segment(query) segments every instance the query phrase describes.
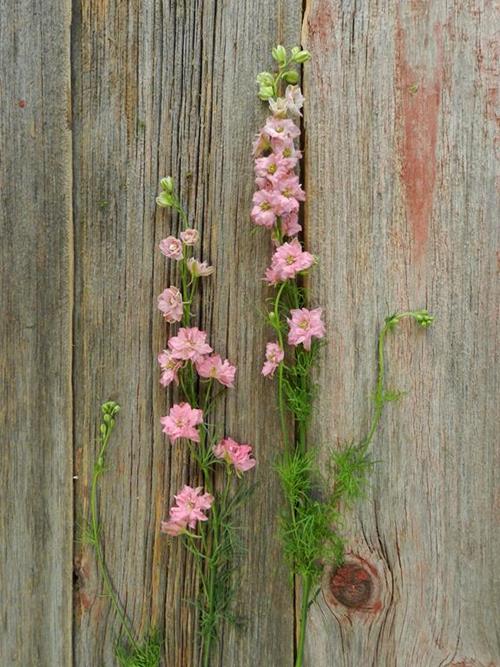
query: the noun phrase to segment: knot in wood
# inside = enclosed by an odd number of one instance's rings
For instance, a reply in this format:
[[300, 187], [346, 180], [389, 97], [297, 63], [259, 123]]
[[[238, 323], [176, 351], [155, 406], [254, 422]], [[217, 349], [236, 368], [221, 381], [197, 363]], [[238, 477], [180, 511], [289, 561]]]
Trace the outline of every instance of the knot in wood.
[[366, 607], [369, 603], [372, 597], [374, 587], [371, 575], [366, 569], [359, 565], [354, 563], [347, 563], [337, 569], [332, 575], [330, 581], [330, 589], [336, 600], [348, 608], [355, 609]]

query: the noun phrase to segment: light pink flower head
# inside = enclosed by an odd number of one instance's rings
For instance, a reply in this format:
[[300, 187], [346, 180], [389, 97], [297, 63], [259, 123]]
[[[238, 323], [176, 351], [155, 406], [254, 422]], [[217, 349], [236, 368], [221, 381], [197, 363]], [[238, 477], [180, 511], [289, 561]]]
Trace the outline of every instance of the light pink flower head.
[[199, 238], [199, 232], [195, 229], [189, 228], [181, 232], [180, 237], [183, 243], [188, 246], [193, 246], [198, 242]]
[[281, 219], [281, 227], [282, 231], [286, 236], [291, 237], [295, 236], [301, 231], [302, 227], [298, 221], [298, 216], [297, 211], [289, 214], [283, 215]]
[[172, 381], [178, 384], [178, 369], [182, 366], [182, 362], [173, 358], [171, 352], [167, 350], [163, 350], [158, 356], [158, 362], [162, 371], [160, 379], [160, 384], [165, 387], [169, 385]]
[[177, 287], [173, 286], [165, 289], [158, 297], [158, 308], [162, 313], [167, 322], [172, 323], [181, 321], [183, 314], [183, 305], [181, 293]]
[[287, 110], [292, 114], [302, 116], [300, 110], [303, 106], [304, 100], [304, 96], [302, 95], [300, 87], [295, 85], [288, 85], [285, 92], [285, 97]]
[[271, 190], [258, 190], [253, 197], [253, 203], [254, 205], [251, 212], [251, 218], [255, 224], [268, 228], [272, 228], [276, 220], [275, 206], [276, 206], [275, 196]]
[[259, 158], [255, 161], [255, 173], [258, 178], [265, 179], [261, 184], [265, 187], [267, 183], [272, 185], [282, 179], [286, 178], [289, 174], [294, 165], [295, 160], [292, 158], [285, 158], [279, 153], [272, 153], [268, 156]]
[[303, 250], [301, 244], [296, 238], [291, 241], [283, 244], [277, 248], [272, 258], [271, 266], [266, 273], [266, 280], [271, 284], [276, 284], [276, 282], [282, 282], [295, 277], [299, 272], [304, 271], [311, 267], [315, 260], [313, 255]]
[[252, 456], [252, 446], [245, 444], [239, 444], [230, 437], [226, 437], [215, 446], [213, 448], [214, 453], [217, 458], [223, 459], [228, 463], [234, 465], [237, 472], [237, 474], [248, 471], [256, 465], [256, 461]]
[[272, 377], [275, 371], [279, 364], [283, 361], [284, 357], [284, 353], [278, 343], [273, 342], [269, 342], [266, 346], [266, 360], [263, 366], [262, 371], [262, 375]]
[[161, 532], [165, 533], [171, 536], [178, 536], [186, 531], [186, 525], [181, 523], [176, 522], [171, 519], [167, 521], [161, 521], [160, 528]]
[[290, 119], [277, 116], [273, 116], [268, 118], [267, 119], [263, 131], [270, 139], [288, 140], [297, 138], [300, 134], [300, 128]]
[[304, 308], [300, 309], [291, 309], [292, 318], [286, 318], [290, 328], [288, 336], [288, 344], [296, 346], [302, 343], [306, 350], [310, 350], [312, 338], [323, 338], [325, 331], [325, 325], [321, 319], [322, 313], [322, 308], [318, 308], [311, 310]]
[[196, 368], [199, 375], [204, 378], [214, 378], [224, 385], [231, 388], [234, 386], [234, 380], [236, 372], [236, 367], [227, 360], [222, 361], [220, 355], [215, 354], [203, 358], [197, 361]]
[[210, 275], [214, 273], [215, 267], [211, 266], [210, 267], [206, 261], [202, 262], [193, 258], [187, 259], [187, 267], [191, 274], [195, 277], [205, 277]]
[[170, 517], [169, 521], [161, 522], [161, 530], [166, 533], [175, 536], [180, 534], [188, 528], [195, 529], [198, 521], [207, 521], [208, 519], [205, 512], [209, 510], [213, 503], [214, 499], [212, 495], [208, 493], [202, 493], [202, 487], [192, 488], [186, 484], [181, 491], [175, 496], [175, 505], [171, 507], [169, 513]]
[[285, 92], [285, 97], [275, 99], [271, 98], [269, 101], [270, 108], [274, 115], [282, 117], [286, 116], [287, 113], [300, 116], [302, 115], [300, 111], [303, 105], [304, 99], [299, 86], [293, 85], [288, 85]]
[[202, 410], [193, 408], [187, 403], [180, 403], [172, 406], [168, 416], [161, 417], [160, 421], [163, 426], [163, 431], [169, 438], [172, 443], [181, 438], [189, 439], [195, 442], [199, 442], [200, 438], [196, 427], [203, 422], [203, 415]]
[[160, 251], [167, 257], [174, 260], [179, 261], [183, 255], [183, 251], [182, 242], [178, 239], [172, 236], [170, 236], [161, 241], [159, 245]]
[[174, 359], [183, 360], [189, 360], [195, 362], [205, 355], [210, 354], [213, 350], [206, 342], [207, 334], [196, 327], [191, 328], [180, 328], [178, 332], [177, 336], [169, 338], [168, 345]]

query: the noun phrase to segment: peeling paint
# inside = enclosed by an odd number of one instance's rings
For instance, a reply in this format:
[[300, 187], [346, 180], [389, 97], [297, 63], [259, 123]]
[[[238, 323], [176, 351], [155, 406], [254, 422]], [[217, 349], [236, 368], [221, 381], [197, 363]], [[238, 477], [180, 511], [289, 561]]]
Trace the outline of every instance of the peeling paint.
[[434, 37], [437, 47], [437, 61], [432, 72], [426, 71], [411, 65], [408, 61], [405, 48], [406, 36], [398, 18], [396, 37], [397, 82], [400, 98], [398, 118], [402, 131], [400, 153], [402, 165], [401, 176], [405, 193], [406, 212], [413, 232], [414, 250], [417, 259], [423, 254], [428, 237], [430, 220], [432, 212], [436, 175], [436, 153], [438, 122], [443, 74], [443, 62], [442, 29], [440, 24], [434, 25]]

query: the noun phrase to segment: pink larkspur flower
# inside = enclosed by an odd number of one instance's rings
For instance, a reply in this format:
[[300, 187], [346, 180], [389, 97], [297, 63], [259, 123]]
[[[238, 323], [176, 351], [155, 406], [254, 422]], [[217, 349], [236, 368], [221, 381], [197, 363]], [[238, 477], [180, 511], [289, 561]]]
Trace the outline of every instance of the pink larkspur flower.
[[262, 371], [262, 375], [268, 377], [272, 377], [276, 369], [281, 362], [284, 358], [284, 352], [281, 348], [279, 344], [274, 342], [269, 342], [266, 346], [266, 360], [263, 366]]
[[163, 426], [163, 432], [166, 433], [172, 443], [181, 438], [189, 439], [195, 442], [199, 442], [200, 438], [196, 427], [203, 422], [203, 415], [202, 410], [193, 408], [187, 403], [180, 403], [172, 406], [168, 415], [160, 418], [160, 421]]
[[308, 252], [303, 250], [301, 244], [296, 238], [291, 241], [283, 244], [277, 248], [272, 258], [271, 266], [266, 270], [266, 280], [271, 284], [275, 284], [295, 277], [299, 272], [304, 271], [311, 267], [314, 262], [314, 256]]
[[297, 212], [292, 212], [292, 213], [281, 216], [281, 227], [282, 231], [286, 236], [291, 237], [296, 235], [302, 230], [302, 226], [298, 223], [298, 216]]
[[194, 258], [187, 259], [187, 266], [190, 273], [195, 277], [205, 277], [210, 275], [214, 273], [215, 267], [211, 266], [210, 267], [206, 261], [202, 262]]
[[297, 138], [300, 134], [300, 128], [290, 119], [273, 116], [266, 119], [266, 123], [263, 129], [263, 133], [271, 139], [287, 140]]
[[276, 221], [276, 214], [274, 210], [275, 204], [275, 199], [272, 191], [264, 190], [263, 189], [256, 192], [253, 197], [253, 203], [254, 205], [251, 212], [251, 218], [255, 224], [269, 228], [271, 229]]
[[234, 380], [236, 372], [236, 367], [227, 360], [222, 361], [220, 355], [215, 354], [203, 358], [197, 361], [196, 368], [199, 375], [204, 378], [214, 378], [227, 387], [233, 388], [234, 384]]
[[321, 319], [322, 313], [322, 308], [318, 308], [311, 310], [304, 308], [300, 309], [291, 309], [292, 318], [286, 318], [290, 328], [288, 336], [288, 344], [296, 346], [302, 343], [306, 350], [310, 350], [312, 338], [323, 338], [325, 331], [325, 325]]
[[202, 487], [192, 488], [186, 484], [179, 493], [174, 496], [175, 500], [175, 504], [169, 510], [169, 520], [161, 523], [161, 531], [171, 535], [176, 536], [188, 529], [186, 528], [195, 529], [198, 521], [207, 521], [208, 519], [205, 512], [209, 510], [213, 503], [214, 499], [212, 495], [208, 493], [202, 493]]
[[233, 465], [238, 473], [246, 472], [256, 465], [256, 461], [252, 456], [252, 447], [247, 444], [239, 444], [230, 437], [226, 437], [213, 447], [213, 451], [216, 457], [224, 460], [228, 463]]
[[285, 92], [285, 97], [287, 110], [291, 113], [302, 117], [300, 110], [303, 106], [304, 101], [304, 97], [299, 86], [293, 85], [288, 85]]
[[266, 186], [267, 183], [273, 184], [288, 176], [292, 168], [293, 170], [295, 160], [292, 158], [285, 158], [279, 153], [272, 153], [268, 156], [259, 158], [255, 161], [255, 175], [259, 178], [258, 185]]
[[162, 371], [160, 379], [160, 384], [165, 387], [174, 382], [178, 385], [178, 369], [182, 366], [182, 362], [173, 358], [171, 352], [167, 350], [163, 350], [158, 356], [158, 362]]
[[294, 199], [298, 201], [305, 201], [305, 193], [300, 185], [298, 176], [291, 174], [286, 177], [287, 178], [282, 179], [277, 182], [276, 186], [279, 190], [282, 196], [289, 199]]
[[170, 236], [161, 241], [159, 245], [160, 251], [167, 257], [174, 260], [178, 261], [182, 259], [183, 253], [182, 241], [172, 236]]
[[172, 520], [166, 521], [161, 521], [160, 528], [161, 532], [165, 533], [171, 536], [178, 536], [186, 531], [186, 525], [181, 524], [176, 522]]
[[191, 328], [180, 328], [178, 332], [177, 336], [169, 338], [168, 345], [174, 359], [183, 360], [189, 360], [195, 363], [205, 355], [210, 354], [213, 350], [206, 342], [207, 334], [196, 327]]
[[189, 228], [181, 232], [180, 237], [183, 243], [188, 246], [193, 246], [198, 242], [199, 238], [199, 232], [195, 229]]
[[162, 313], [167, 322], [171, 323], [178, 322], [182, 319], [183, 313], [183, 305], [181, 293], [177, 287], [173, 286], [165, 289], [158, 297], [158, 308]]

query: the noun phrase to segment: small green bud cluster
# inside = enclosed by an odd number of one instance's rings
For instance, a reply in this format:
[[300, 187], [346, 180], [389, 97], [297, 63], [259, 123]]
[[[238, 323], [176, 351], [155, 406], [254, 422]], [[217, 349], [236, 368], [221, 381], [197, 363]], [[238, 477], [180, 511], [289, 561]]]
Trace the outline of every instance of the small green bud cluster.
[[424, 328], [427, 328], [431, 326], [434, 320], [434, 316], [430, 315], [426, 309], [418, 311], [414, 311], [413, 315], [418, 324]]
[[176, 202], [174, 191], [174, 182], [172, 177], [170, 176], [161, 179], [160, 183], [162, 190], [159, 195], [156, 199], [157, 205], [161, 207], [172, 207]]
[[101, 436], [104, 439], [109, 435], [115, 425], [115, 421], [114, 417], [118, 414], [120, 410], [120, 405], [113, 401], [107, 401], [101, 405], [101, 411], [103, 416], [103, 420], [100, 426], [100, 430]]
[[261, 100], [266, 101], [277, 96], [278, 92], [277, 85], [281, 79], [288, 84], [295, 85], [299, 82], [299, 73], [294, 69], [290, 69], [290, 66], [302, 64], [310, 60], [311, 55], [307, 50], [303, 50], [297, 46], [292, 48], [289, 55], [284, 46], [278, 45], [272, 49], [272, 53], [273, 59], [277, 62], [279, 69], [278, 75], [274, 75], [269, 72], [261, 72], [257, 77], [257, 82], [259, 85], [259, 90], [258, 95]]

